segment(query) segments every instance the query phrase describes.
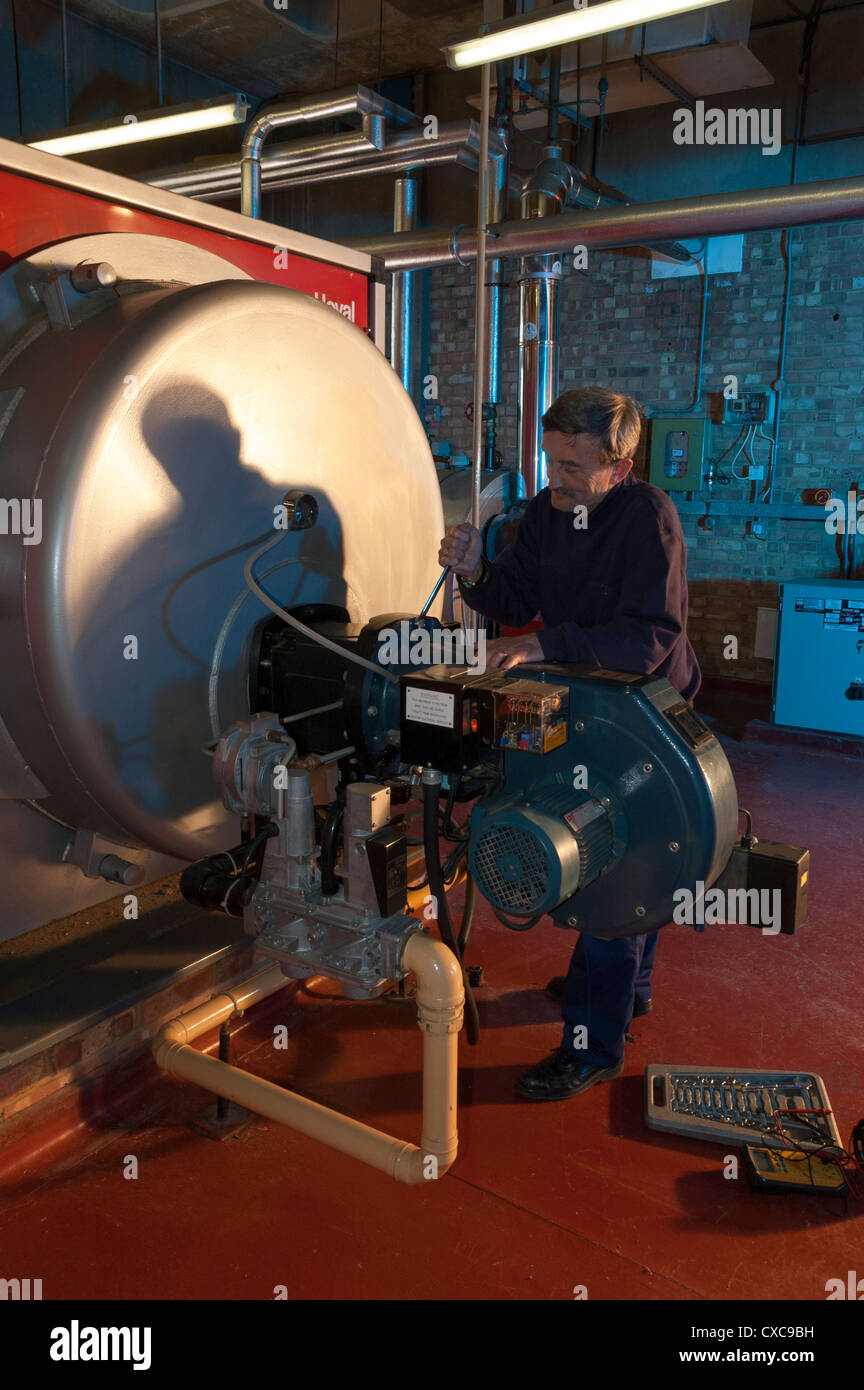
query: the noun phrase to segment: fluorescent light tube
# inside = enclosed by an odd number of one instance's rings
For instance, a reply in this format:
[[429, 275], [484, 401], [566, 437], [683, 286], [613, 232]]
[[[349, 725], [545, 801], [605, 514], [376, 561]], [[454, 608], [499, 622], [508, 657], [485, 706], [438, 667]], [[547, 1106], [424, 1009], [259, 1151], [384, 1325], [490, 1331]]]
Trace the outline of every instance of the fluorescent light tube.
[[443, 47], [447, 62], [452, 69], [463, 69], [535, 52], [551, 46], [556, 46], [708, 7], [719, 0], [606, 0], [606, 3], [548, 14], [545, 18], [487, 33], [478, 38]]
[[193, 103], [173, 108], [161, 109], [94, 126], [72, 129], [65, 133], [25, 142], [31, 147], [59, 155], [69, 155], [213, 129], [246, 122], [249, 100], [240, 92], [230, 97], [209, 99], [204, 103]]

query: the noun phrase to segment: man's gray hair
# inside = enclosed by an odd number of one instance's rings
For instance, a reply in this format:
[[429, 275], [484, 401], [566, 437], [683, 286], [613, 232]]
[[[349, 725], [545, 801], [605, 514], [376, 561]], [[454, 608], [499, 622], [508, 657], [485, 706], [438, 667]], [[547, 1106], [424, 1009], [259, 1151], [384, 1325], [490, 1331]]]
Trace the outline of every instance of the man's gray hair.
[[583, 433], [598, 437], [601, 442], [603, 464], [607, 465], [619, 459], [634, 457], [639, 443], [642, 425], [641, 411], [637, 403], [627, 396], [599, 386], [589, 386], [565, 391], [555, 400], [542, 418], [542, 428], [570, 437]]

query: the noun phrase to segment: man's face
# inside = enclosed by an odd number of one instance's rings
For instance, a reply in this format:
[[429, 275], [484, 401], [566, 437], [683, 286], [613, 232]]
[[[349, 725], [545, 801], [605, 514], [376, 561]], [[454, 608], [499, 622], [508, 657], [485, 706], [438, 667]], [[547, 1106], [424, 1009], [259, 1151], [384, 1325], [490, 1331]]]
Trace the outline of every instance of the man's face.
[[624, 459], [605, 465], [601, 462], [602, 444], [598, 437], [583, 433], [571, 437], [551, 430], [542, 432], [542, 446], [547, 458], [549, 492], [554, 509], [572, 512], [576, 505], [585, 505], [590, 511], [610, 489], [625, 478], [632, 468], [632, 459]]

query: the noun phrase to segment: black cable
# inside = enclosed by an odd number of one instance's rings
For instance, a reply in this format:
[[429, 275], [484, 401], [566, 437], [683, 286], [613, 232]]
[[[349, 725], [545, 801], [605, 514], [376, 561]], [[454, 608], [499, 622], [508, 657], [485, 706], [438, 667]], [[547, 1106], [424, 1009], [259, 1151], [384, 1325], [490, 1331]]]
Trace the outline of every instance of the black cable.
[[538, 924], [542, 918], [544, 914], [542, 913], [528, 919], [516, 920], [511, 919], [492, 905], [495, 916], [501, 923], [510, 929], [515, 931], [522, 932], [529, 930]]
[[[249, 866], [252, 858], [268, 838], [278, 833], [278, 826], [270, 821], [256, 836], [228, 851], [215, 854], [186, 866], [181, 875], [180, 888], [182, 896], [188, 901], [206, 910], [216, 912], [222, 911], [231, 916], [241, 916], [251, 896], [260, 866], [251, 871]], [[229, 900], [239, 886], [240, 890], [239, 911], [229, 905]]]
[[458, 844], [444, 862], [442, 871], [445, 884], [451, 884], [455, 878], [460, 862], [467, 855], [468, 847], [467, 839]]
[[452, 811], [458, 787], [461, 781], [461, 777], [456, 781], [451, 782], [441, 824], [441, 833], [446, 840], [451, 843], [468, 839], [467, 833], [462, 829], [453, 825], [452, 818]]
[[343, 797], [339, 796], [330, 808], [322, 833], [320, 866], [321, 882], [321, 892], [324, 897], [333, 897], [338, 889], [338, 882], [335, 873], [335, 858], [339, 832], [344, 819], [345, 803]]
[[334, 71], [333, 84], [334, 90], [338, 90], [339, 52], [340, 21], [341, 17], [341, 0], [337, 0], [336, 9], [336, 26], [334, 50]]
[[383, 31], [384, 27], [383, 16], [383, 0], [380, 0], [379, 7], [379, 23], [377, 73], [376, 84], [380, 85], [382, 72], [383, 58]]
[[561, 47], [556, 47], [549, 53], [549, 62], [547, 116], [547, 144], [556, 144], [558, 140], [561, 64]]
[[15, 0], [11, 0], [11, 20], [16, 78], [17, 106], [17, 111], [20, 137], [23, 138], [22, 86], [19, 49], [19, 43]]
[[469, 872], [466, 877], [466, 886], [462, 920], [458, 940], [460, 954], [464, 954], [470, 935], [472, 925], [475, 902], [475, 884], [473, 876]]
[[442, 941], [451, 949], [462, 967], [466, 1009], [465, 1018], [465, 1029], [469, 1045], [475, 1046], [479, 1038], [479, 1014], [466, 974], [459, 945], [454, 932], [446, 897], [446, 890], [440, 856], [438, 832], [438, 801], [440, 782], [426, 782], [423, 787], [423, 803], [424, 845], [429, 886], [436, 905], [438, 925]]
[[274, 822], [270, 822], [253, 838], [248, 843], [244, 859], [238, 877], [245, 877], [248, 873], [248, 867], [252, 854], [263, 844], [265, 840], [278, 834], [278, 827]]

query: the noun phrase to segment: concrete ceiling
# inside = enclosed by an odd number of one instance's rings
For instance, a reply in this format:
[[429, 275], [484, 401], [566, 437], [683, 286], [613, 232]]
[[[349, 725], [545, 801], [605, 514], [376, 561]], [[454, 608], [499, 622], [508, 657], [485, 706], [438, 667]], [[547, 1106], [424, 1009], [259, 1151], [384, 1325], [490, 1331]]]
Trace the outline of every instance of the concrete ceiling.
[[[328, 90], [358, 81], [373, 83], [381, 79], [442, 68], [441, 46], [448, 42], [477, 35], [483, 20], [484, 0], [292, 0], [159, 0], [164, 55], [259, 98]], [[154, 0], [67, 0], [69, 9], [107, 31], [125, 36], [152, 51], [154, 47]], [[803, 20], [810, 11], [812, 0], [753, 0], [753, 31], [796, 22], [803, 37]], [[857, 9], [861, 0], [826, 0], [824, 14], [843, 8]], [[548, 9], [543, 0], [535, 8]]]
[[[162, 42], [164, 55], [259, 98], [310, 92], [442, 67], [441, 46], [451, 40], [475, 36], [482, 21], [482, 4], [455, 0], [160, 0]], [[69, 9], [109, 31], [122, 35], [150, 49], [154, 49], [154, 0], [69, 0]]]

